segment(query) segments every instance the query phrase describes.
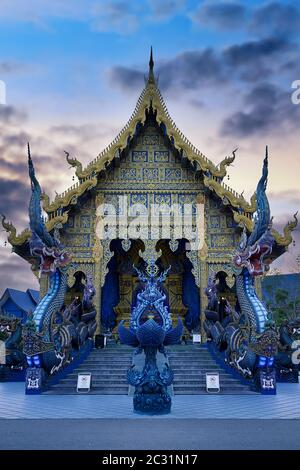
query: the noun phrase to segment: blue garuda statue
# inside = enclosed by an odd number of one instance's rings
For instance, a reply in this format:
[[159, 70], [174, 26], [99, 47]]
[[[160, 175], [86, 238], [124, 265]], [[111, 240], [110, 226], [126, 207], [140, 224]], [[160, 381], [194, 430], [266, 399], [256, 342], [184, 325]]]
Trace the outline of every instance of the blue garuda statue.
[[156, 414], [169, 413], [171, 409], [171, 398], [166, 388], [172, 384], [174, 376], [172, 371], [166, 364], [162, 371], [158, 370], [156, 358], [158, 350], [166, 356], [164, 346], [178, 344], [181, 339], [183, 328], [182, 322], [179, 317], [177, 326], [173, 329], [169, 308], [165, 303], [166, 296], [161, 287], [166, 278], [170, 267], [158, 276], [158, 268], [153, 260], [143, 273], [134, 267], [141, 282], [145, 284], [144, 289], [137, 296], [137, 301], [132, 311], [129, 330], [124, 327], [124, 321], [120, 322], [118, 329], [120, 339], [122, 343], [138, 348], [136, 353], [145, 352], [145, 363], [142, 371], [137, 371], [134, 366], [128, 371], [127, 376], [129, 384], [135, 386], [134, 400], [134, 411], [142, 413]]

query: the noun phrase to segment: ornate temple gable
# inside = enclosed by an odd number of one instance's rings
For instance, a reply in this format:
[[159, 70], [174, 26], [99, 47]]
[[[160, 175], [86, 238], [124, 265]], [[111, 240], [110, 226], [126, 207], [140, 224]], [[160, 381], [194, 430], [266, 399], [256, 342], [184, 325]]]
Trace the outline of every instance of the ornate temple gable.
[[226, 168], [235, 160], [235, 151], [231, 156], [226, 158], [217, 166], [200, 152], [180, 131], [169, 114], [162, 96], [157, 86], [153, 71], [154, 64], [151, 50], [148, 79], [146, 85], [139, 98], [135, 109], [129, 121], [110, 145], [105, 149], [85, 168], [78, 160], [67, 155], [67, 162], [76, 169], [76, 174], [79, 181], [65, 192], [57, 196], [52, 203], [46, 195], [43, 196], [43, 209], [52, 217], [56, 217], [61, 209], [66, 208], [71, 204], [76, 203], [77, 198], [96, 185], [95, 176], [108, 169], [113, 161], [118, 161], [121, 155], [127, 152], [128, 146], [135, 138], [146, 121], [150, 110], [154, 112], [156, 121], [174, 148], [181, 156], [182, 160], [190, 162], [205, 175], [204, 184], [219, 196], [224, 202], [229, 204], [243, 215], [249, 218], [256, 211], [256, 199], [254, 194], [249, 205], [242, 196], [222, 182], [227, 173]]
[[149, 192], [164, 192], [184, 190], [185, 191], [197, 191], [204, 190], [203, 179], [190, 163], [184, 162], [178, 152], [169, 145], [168, 140], [153, 118], [149, 117], [142, 129], [129, 146], [117, 165], [111, 165], [106, 171], [99, 174], [96, 190], [100, 190], [129, 191], [133, 194], [139, 190]]
[[[147, 83], [138, 100], [135, 110], [128, 122], [112, 143], [97, 156], [86, 168], [77, 160], [66, 154], [68, 163], [76, 168], [78, 182], [51, 201], [46, 194], [42, 195], [43, 208], [49, 214], [46, 223], [47, 230], [52, 230], [56, 225], [69, 223], [68, 218], [81, 207], [81, 200], [102, 190], [107, 192], [130, 191], [132, 200], [137, 200], [142, 192], [147, 192], [148, 202], [155, 202], [155, 198], [173, 203], [177, 202], [180, 193], [183, 201], [189, 194], [194, 195], [205, 190], [207, 194], [215, 195], [239, 227], [246, 227], [250, 233], [253, 229], [252, 216], [256, 209], [256, 194], [252, 196], [250, 203], [223, 182], [227, 166], [231, 164], [235, 157], [235, 151], [231, 156], [224, 159], [219, 166], [215, 165], [190, 143], [177, 127], [169, 114], [156, 82], [153, 71], [154, 62], [151, 54]], [[30, 236], [29, 228], [18, 235], [13, 225], [3, 219], [3, 226], [9, 234], [8, 240], [22, 257], [28, 250], [24, 248]], [[273, 229], [273, 234], [277, 244], [284, 249], [292, 242], [291, 232], [295, 229], [296, 221], [287, 223], [283, 236]], [[218, 245], [225, 245], [229, 240], [224, 238]], [[82, 247], [87, 243], [86, 238], [81, 240]], [[213, 236], [211, 247], [217, 246]]]

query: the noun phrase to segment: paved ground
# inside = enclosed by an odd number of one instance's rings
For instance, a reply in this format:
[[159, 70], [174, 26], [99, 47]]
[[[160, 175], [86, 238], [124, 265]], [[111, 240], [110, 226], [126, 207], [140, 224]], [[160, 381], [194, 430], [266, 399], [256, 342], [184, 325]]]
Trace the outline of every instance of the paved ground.
[[99, 449], [142, 450], [167, 450], [236, 449], [299, 449], [300, 420], [211, 420], [187, 419], [171, 420], [158, 418], [154, 420], [102, 419], [79, 420], [74, 419], [60, 420], [0, 420], [0, 449], [12, 449], [27, 450], [31, 449], [42, 450], [66, 449], [71, 450]]
[[[75, 395], [63, 396], [41, 395], [28, 396], [24, 394], [24, 383], [0, 383], [0, 418], [17, 419], [50, 419], [69, 418], [73, 419], [86, 418], [109, 418], [144, 419], [144, 416], [134, 414], [132, 410], [132, 397], [125, 396]], [[277, 396], [249, 395], [188, 395], [176, 396], [172, 398], [172, 412], [164, 417], [165, 420], [178, 418], [219, 419], [300, 419], [300, 384], [278, 384]], [[156, 416], [147, 419], [162, 419]]]
[[45, 395], [25, 396], [23, 383], [0, 383], [0, 449], [110, 449], [139, 449], [143, 450], [186, 449], [300, 449], [300, 384], [279, 384], [277, 396], [247, 395], [205, 395], [177, 396], [173, 397], [172, 411], [169, 415], [148, 417], [132, 413], [132, 397], [122, 396], [79, 395], [59, 396]]

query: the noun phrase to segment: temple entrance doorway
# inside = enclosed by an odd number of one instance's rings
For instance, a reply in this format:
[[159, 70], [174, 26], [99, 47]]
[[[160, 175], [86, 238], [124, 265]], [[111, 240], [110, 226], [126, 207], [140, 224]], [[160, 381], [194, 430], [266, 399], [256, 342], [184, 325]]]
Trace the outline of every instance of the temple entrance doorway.
[[[141, 270], [145, 270], [146, 264], [142, 256], [146, 246], [142, 240], [115, 240], [111, 241], [110, 250], [114, 253], [107, 266], [107, 272], [101, 294], [101, 326], [103, 331], [116, 333], [116, 326], [121, 320], [125, 320], [128, 326], [132, 309], [135, 305], [138, 293], [145, 287], [138, 277], [134, 266]], [[166, 304], [169, 306], [173, 323], [177, 325], [177, 320], [180, 316], [187, 330], [191, 332], [200, 332], [200, 294], [192, 270], [193, 266], [186, 254], [187, 241], [183, 239], [173, 244], [169, 240], [161, 239], [156, 244], [156, 251], [162, 254], [155, 260], [160, 272], [172, 266], [162, 289], [166, 295]]]

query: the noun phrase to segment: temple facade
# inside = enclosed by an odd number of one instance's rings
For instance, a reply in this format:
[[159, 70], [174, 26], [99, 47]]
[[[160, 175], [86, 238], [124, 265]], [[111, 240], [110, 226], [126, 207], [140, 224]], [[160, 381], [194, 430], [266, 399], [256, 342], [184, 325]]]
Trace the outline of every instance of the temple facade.
[[[68, 270], [66, 303], [71, 302], [75, 295], [82, 296], [85, 278], [91, 277], [96, 291], [94, 303], [97, 311], [98, 331], [113, 331], [120, 319], [129, 320], [131, 309], [142, 286], [134, 269], [154, 260], [160, 269], [164, 270], [171, 266], [164, 288], [173, 319], [180, 315], [187, 331], [201, 332], [204, 340], [203, 317], [207, 302], [205, 291], [209, 277], [214, 277], [217, 281], [219, 296], [225, 296], [233, 307], [236, 302], [235, 274], [232, 262], [233, 255], [239, 243], [243, 230], [249, 235], [254, 229], [254, 217], [257, 208], [255, 192], [249, 202], [224, 182], [228, 166], [235, 160], [235, 151], [217, 166], [191, 144], [177, 127], [168, 112], [155, 78], [153, 57], [151, 52], [148, 77], [131, 118], [110, 145], [105, 149], [85, 168], [78, 160], [67, 154], [67, 162], [75, 168], [78, 182], [51, 201], [46, 194], [42, 195], [43, 210], [47, 213], [46, 228], [50, 233], [59, 232], [60, 240], [72, 255], [72, 262]], [[29, 248], [30, 228], [18, 235], [12, 224], [3, 219], [3, 224], [14, 251], [30, 263], [34, 273], [38, 276], [38, 266]], [[283, 254], [292, 241], [291, 233], [297, 224], [296, 219], [287, 224], [282, 235], [273, 229], [274, 245], [270, 258], [274, 259]], [[40, 275], [40, 293], [41, 299], [49, 287], [49, 276]], [[187, 229], [184, 218], [186, 207], [191, 221]], [[183, 229], [179, 228], [178, 219]]]

